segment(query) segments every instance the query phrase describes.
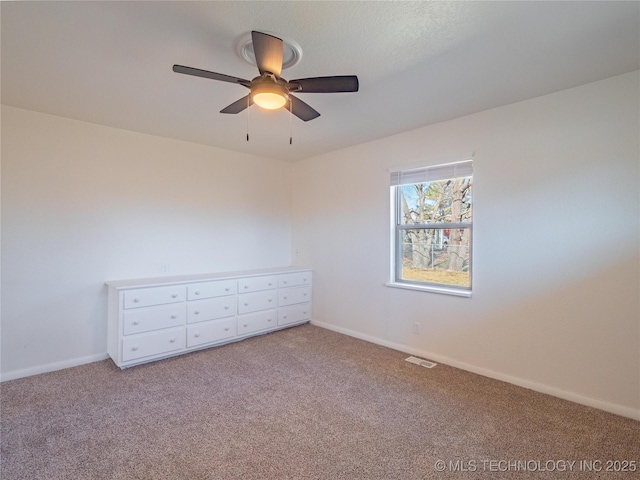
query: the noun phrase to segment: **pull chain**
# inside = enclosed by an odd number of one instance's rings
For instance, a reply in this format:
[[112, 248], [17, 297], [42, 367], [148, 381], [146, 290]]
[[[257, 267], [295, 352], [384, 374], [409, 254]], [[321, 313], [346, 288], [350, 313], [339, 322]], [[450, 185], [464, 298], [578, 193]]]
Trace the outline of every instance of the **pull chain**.
[[289, 100], [290, 122], [290, 145], [292, 145], [292, 104], [291, 100]]
[[[249, 112], [250, 102], [250, 96], [247, 96], [247, 122], [246, 127], [247, 125], [246, 141], [249, 142], [249, 130], [250, 116]], [[293, 140], [292, 133], [292, 103], [290, 100], [289, 103], [290, 133], [290, 137], [289, 142], [291, 146], [292, 144], [292, 138]]]
[[246, 141], [249, 142], [249, 115], [250, 99], [250, 95], [248, 95], [247, 98], [247, 128]]

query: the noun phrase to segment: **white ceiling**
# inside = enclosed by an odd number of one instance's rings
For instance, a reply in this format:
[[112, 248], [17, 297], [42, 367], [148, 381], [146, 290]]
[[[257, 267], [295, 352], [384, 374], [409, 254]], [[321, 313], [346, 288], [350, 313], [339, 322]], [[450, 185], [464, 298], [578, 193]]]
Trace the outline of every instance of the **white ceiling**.
[[[640, 2], [328, 2], [237, 2], [1, 2], [1, 98], [3, 104], [149, 134], [158, 135], [262, 156], [292, 161], [639, 69], [640, 65]], [[285, 78], [357, 74], [361, 83], [359, 93], [298, 95], [322, 114], [320, 118], [305, 123], [293, 117], [293, 145], [289, 145], [290, 118], [287, 111], [265, 112], [254, 106], [250, 109], [250, 142], [246, 142], [247, 114], [225, 115], [218, 111], [247, 93], [242, 86], [172, 73], [175, 63], [249, 79], [257, 75], [257, 70], [236, 54], [236, 43], [251, 30], [275, 32], [295, 40], [303, 49], [302, 62], [282, 73]]]

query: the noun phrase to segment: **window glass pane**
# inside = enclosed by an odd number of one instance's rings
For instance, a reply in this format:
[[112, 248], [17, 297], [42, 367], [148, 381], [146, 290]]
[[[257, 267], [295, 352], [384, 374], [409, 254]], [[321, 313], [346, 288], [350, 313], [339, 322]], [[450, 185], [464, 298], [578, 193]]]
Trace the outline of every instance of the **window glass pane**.
[[472, 189], [471, 176], [453, 179], [399, 186], [400, 196], [400, 221], [401, 225], [428, 223], [466, 223], [471, 222], [472, 210]]
[[401, 267], [398, 273], [399, 279], [404, 281], [434, 283], [464, 287], [470, 288], [471, 284], [470, 273], [470, 241], [471, 229], [467, 227], [451, 229], [440, 228], [426, 229], [409, 229], [400, 231], [401, 243]]
[[394, 249], [394, 281], [414, 285], [449, 287], [445, 290], [471, 290], [472, 198], [472, 177], [471, 162], [465, 162], [465, 168], [453, 171], [447, 170], [451, 177], [447, 178], [440, 170], [449, 168], [450, 164], [425, 168], [424, 175], [417, 175], [419, 169], [397, 172], [396, 178], [392, 175], [391, 184], [395, 191], [393, 198], [395, 229]]

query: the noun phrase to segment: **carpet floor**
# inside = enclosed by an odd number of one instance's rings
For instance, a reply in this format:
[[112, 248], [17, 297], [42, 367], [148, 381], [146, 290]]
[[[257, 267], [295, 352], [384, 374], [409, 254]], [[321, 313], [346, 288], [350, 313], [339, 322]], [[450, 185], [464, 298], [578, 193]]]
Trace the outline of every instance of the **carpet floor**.
[[545, 478], [640, 478], [640, 422], [600, 411], [443, 365], [430, 369], [405, 362], [406, 354], [310, 325], [304, 325], [216, 348], [209, 349], [120, 371], [110, 360], [1, 383], [1, 479], [6, 480], [34, 480], [169, 479], [174, 480], [261, 479], [342, 479]]

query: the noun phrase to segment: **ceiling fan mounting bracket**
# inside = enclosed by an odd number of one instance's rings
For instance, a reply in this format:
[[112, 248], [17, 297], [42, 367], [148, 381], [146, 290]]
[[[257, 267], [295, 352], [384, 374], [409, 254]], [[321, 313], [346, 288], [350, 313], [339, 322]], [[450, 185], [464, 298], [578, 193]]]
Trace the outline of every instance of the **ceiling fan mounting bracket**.
[[[283, 57], [282, 70], [287, 69], [296, 65], [301, 61], [303, 54], [301, 46], [291, 38], [269, 31], [264, 31], [263, 33], [280, 38], [283, 43]], [[249, 32], [241, 36], [236, 45], [236, 52], [238, 56], [253, 66], [257, 66], [253, 43], [252, 33]]]

